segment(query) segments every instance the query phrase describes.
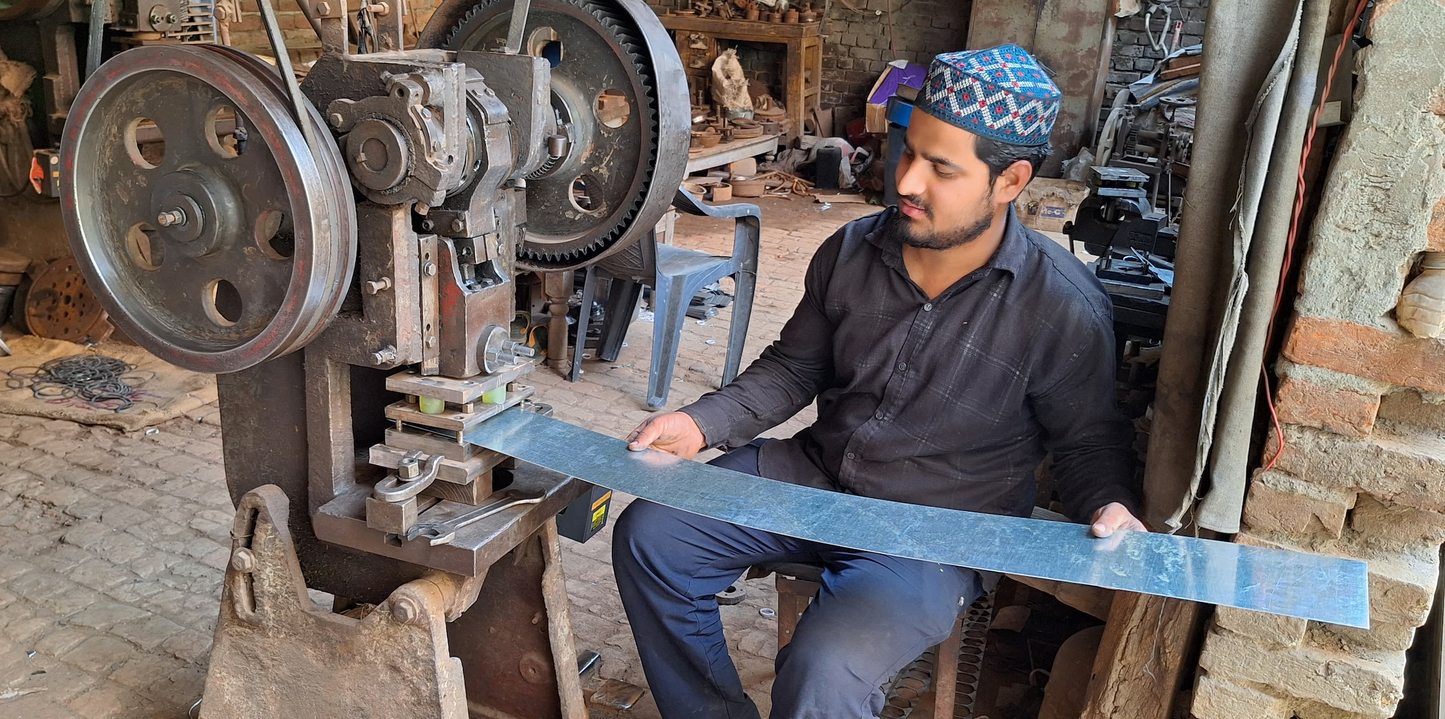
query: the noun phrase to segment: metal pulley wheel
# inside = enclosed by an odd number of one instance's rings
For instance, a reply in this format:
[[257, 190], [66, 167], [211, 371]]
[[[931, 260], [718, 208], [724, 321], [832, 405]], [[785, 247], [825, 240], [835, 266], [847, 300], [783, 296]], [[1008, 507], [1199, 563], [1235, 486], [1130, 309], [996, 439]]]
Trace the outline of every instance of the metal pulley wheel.
[[[587, 265], [633, 243], [656, 224], [671, 202], [685, 170], [691, 113], [685, 75], [673, 43], [653, 11], [640, 0], [531, 0], [520, 51], [550, 60], [553, 107], [567, 140], [554, 142], [560, 153], [527, 178], [527, 224], [517, 263], [526, 269], [557, 270]], [[505, 45], [513, 7], [512, 0], [450, 0], [437, 9], [421, 36], [418, 46], [462, 50], [495, 50]]]
[[256, 58], [231, 48], [202, 45], [162, 45], [127, 50], [106, 63], [84, 84], [71, 109], [62, 146], [63, 207], [68, 234], [80, 268], [114, 322], [143, 347], [165, 360], [190, 370], [217, 373], [238, 371], [298, 349], [317, 336], [336, 311], [351, 281], [356, 255], [355, 206], [340, 155], [318, 112], [308, 105], [313, 132], [323, 146], [310, 149], [275, 69]]

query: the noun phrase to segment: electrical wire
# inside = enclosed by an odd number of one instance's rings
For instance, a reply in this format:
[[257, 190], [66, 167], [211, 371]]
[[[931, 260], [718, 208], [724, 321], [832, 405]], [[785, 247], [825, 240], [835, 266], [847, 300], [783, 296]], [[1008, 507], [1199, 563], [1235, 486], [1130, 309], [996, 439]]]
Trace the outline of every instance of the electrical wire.
[[[1267, 331], [1267, 344], [1275, 335], [1275, 325], [1285, 292], [1286, 279], [1289, 275], [1305, 199], [1306, 183], [1305, 172], [1325, 103], [1331, 94], [1335, 77], [1347, 44], [1353, 41], [1355, 30], [1364, 10], [1373, 0], [1359, 0], [1351, 20], [1345, 29], [1332, 61], [1321, 93], [1306, 134], [1297, 175], [1296, 197], [1276, 294]], [[1267, 367], [1261, 362], [1261, 371], [1264, 375], [1265, 389], [1264, 397], [1273, 421], [1278, 446], [1274, 455], [1263, 470], [1271, 470], [1287, 445], [1278, 419], [1273, 392], [1269, 387]]]

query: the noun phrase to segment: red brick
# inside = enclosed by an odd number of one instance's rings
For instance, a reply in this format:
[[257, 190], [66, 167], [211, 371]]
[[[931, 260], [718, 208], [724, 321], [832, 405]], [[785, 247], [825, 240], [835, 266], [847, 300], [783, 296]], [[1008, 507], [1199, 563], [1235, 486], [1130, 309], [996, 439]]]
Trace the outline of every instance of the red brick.
[[1355, 496], [1353, 492], [1315, 486], [1278, 472], [1271, 471], [1260, 475], [1252, 482], [1244, 509], [1244, 522], [1250, 529], [1301, 537], [1320, 535], [1337, 538], [1341, 535], [1348, 512], [1355, 502]]
[[1279, 386], [1276, 399], [1276, 408], [1281, 422], [1324, 429], [1338, 434], [1361, 437], [1369, 434], [1372, 429], [1381, 400], [1378, 395], [1364, 394], [1345, 389], [1328, 387], [1285, 376]]
[[[1379, 429], [1369, 438], [1348, 438], [1309, 428], [1284, 425], [1285, 442], [1274, 469], [1318, 486], [1367, 492], [1384, 502], [1445, 513], [1445, 439], [1433, 434], [1399, 434]], [[1267, 442], [1266, 463], [1278, 445], [1277, 435], [1272, 432]]]
[[1403, 390], [1386, 395], [1382, 398], [1378, 417], [1382, 419], [1401, 424], [1410, 425], [1439, 433], [1445, 434], [1445, 401], [1433, 402], [1415, 390]]
[[1435, 392], [1445, 392], [1445, 340], [1420, 339], [1401, 331], [1387, 331], [1335, 319], [1312, 317], [1297, 317], [1290, 332], [1283, 353], [1291, 361], [1403, 386]]

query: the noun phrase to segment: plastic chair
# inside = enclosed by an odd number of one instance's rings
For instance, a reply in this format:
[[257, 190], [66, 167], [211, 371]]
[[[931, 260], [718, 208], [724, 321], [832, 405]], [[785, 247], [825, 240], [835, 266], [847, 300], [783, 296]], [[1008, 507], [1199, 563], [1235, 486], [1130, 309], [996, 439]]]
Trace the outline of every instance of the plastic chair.
[[682, 213], [735, 221], [732, 256], [724, 257], [656, 242], [655, 233], [649, 232], [637, 244], [588, 268], [583, 288], [582, 309], [577, 326], [577, 349], [574, 353], [568, 379], [575, 382], [581, 375], [582, 355], [597, 283], [604, 273], [613, 279], [601, 344], [595, 356], [604, 361], [615, 361], [639, 302], [643, 285], [651, 287], [655, 326], [647, 403], [653, 409], [666, 404], [689, 302], [700, 289], [725, 277], [734, 277], [736, 288], [722, 384], [730, 383], [738, 374], [755, 292], [760, 249], [761, 213], [759, 206], [743, 203], [715, 206], [703, 204], [687, 191], [679, 188], [673, 206]]

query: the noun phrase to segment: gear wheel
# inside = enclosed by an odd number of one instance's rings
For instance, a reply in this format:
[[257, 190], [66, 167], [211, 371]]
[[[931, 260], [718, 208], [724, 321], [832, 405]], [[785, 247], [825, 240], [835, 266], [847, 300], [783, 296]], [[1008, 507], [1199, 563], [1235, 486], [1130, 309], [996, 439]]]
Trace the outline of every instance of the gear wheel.
[[[591, 264], [631, 244], [654, 225], [668, 207], [684, 172], [690, 107], [681, 65], [673, 45], [653, 12], [638, 0], [533, 0], [527, 20], [523, 51], [552, 61], [553, 107], [570, 141], [569, 153], [550, 161], [528, 179], [528, 221], [517, 259], [524, 268], [553, 271]], [[503, 44], [512, 11], [511, 0], [454, 0], [441, 6], [422, 35], [419, 46], [456, 50], [491, 50]]]

